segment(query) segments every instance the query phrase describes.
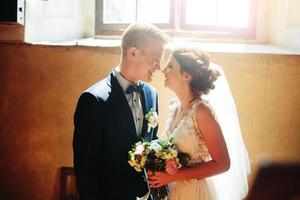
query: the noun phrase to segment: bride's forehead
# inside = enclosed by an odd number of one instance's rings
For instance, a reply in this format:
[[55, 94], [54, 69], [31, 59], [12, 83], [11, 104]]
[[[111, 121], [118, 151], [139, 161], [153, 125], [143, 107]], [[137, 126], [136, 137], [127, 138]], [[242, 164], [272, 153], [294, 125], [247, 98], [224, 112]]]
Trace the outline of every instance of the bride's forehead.
[[171, 64], [178, 66], [179, 66], [179, 64], [175, 57], [171, 54], [168, 59], [168, 62], [166, 63]]

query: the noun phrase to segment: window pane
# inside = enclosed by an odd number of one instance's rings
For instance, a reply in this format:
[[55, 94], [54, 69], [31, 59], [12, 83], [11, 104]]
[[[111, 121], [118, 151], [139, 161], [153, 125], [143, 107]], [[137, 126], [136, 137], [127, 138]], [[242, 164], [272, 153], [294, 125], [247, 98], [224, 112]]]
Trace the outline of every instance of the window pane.
[[[158, 23], [169, 23], [170, 9], [170, 0], [103, 0], [103, 6], [104, 10], [103, 15], [103, 24], [124, 23], [129, 23], [137, 21], [141, 22]], [[138, 10], [136, 16], [136, 3], [138, 3]]]
[[222, 26], [243, 28], [248, 27], [249, 9], [249, 0], [186, 0], [186, 24], [202, 25], [217, 26]]
[[245, 28], [248, 27], [249, 9], [249, 0], [227, 0], [225, 1], [219, 1], [218, 10], [218, 24], [222, 26], [226, 26], [235, 27]]
[[170, 0], [139, 0], [138, 3], [138, 21], [140, 22], [159, 23], [169, 23], [170, 9]]
[[103, 0], [103, 22], [104, 24], [123, 23], [130, 23], [135, 21], [136, 15], [135, 16], [136, 10], [136, 1], [132, 0]]
[[188, 24], [192, 24], [211, 25], [216, 25], [216, 18], [217, 14], [216, 11], [217, 1], [215, 0], [186, 0], [186, 23]]

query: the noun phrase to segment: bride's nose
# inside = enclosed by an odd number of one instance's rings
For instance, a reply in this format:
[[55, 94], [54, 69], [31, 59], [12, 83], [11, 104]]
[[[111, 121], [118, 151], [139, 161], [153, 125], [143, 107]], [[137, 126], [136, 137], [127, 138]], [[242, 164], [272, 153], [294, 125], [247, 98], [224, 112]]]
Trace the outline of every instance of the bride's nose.
[[166, 74], [166, 68], [165, 66], [163, 70], [160, 71], [164, 74]]

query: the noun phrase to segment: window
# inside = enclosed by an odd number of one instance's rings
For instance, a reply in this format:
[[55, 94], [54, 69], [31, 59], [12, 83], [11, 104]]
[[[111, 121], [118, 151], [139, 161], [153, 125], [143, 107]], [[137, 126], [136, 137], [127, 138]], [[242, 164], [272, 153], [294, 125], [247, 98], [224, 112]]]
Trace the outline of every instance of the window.
[[104, 34], [121, 33], [128, 24], [134, 22], [150, 22], [161, 28], [166, 30], [170, 35], [181, 36], [187, 36], [196, 35], [200, 33], [208, 35], [227, 37], [243, 37], [252, 38], [255, 36], [256, 12], [256, 0], [97, 0], [96, 30], [96, 34]]

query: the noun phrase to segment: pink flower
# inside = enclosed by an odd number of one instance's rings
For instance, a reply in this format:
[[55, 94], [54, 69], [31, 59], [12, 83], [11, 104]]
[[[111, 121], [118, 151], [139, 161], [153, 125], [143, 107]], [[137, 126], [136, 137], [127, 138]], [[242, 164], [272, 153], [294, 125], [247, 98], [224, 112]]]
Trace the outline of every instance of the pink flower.
[[143, 153], [145, 149], [143, 145], [141, 144], [139, 144], [136, 148], [134, 154], [138, 155], [142, 155], [142, 153]]
[[178, 163], [176, 159], [174, 158], [170, 159], [169, 158], [166, 162], [166, 167], [165, 165], [166, 171], [167, 173], [173, 175], [177, 173], [178, 169]]

